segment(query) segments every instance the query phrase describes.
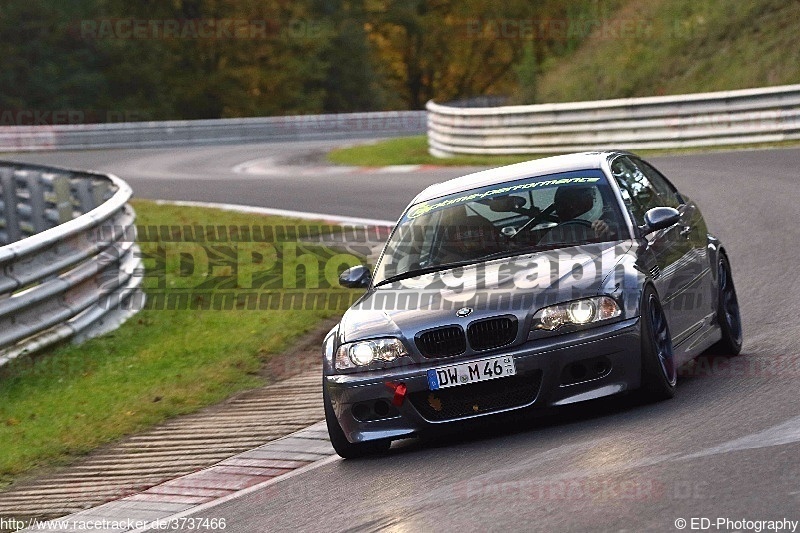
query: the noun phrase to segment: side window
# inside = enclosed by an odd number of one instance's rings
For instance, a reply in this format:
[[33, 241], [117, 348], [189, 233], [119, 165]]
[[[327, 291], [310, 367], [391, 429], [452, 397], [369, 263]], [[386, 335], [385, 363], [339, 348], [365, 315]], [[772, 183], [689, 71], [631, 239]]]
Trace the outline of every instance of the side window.
[[651, 208], [667, 205], [661, 198], [644, 173], [627, 157], [619, 157], [611, 164], [611, 171], [620, 188], [622, 197], [636, 224], [640, 226], [644, 224], [644, 215]]
[[682, 203], [682, 199], [676, 190], [666, 179], [661, 173], [649, 164], [637, 159], [636, 164], [647, 177], [651, 184], [658, 194], [663, 200], [663, 206], [678, 208]]

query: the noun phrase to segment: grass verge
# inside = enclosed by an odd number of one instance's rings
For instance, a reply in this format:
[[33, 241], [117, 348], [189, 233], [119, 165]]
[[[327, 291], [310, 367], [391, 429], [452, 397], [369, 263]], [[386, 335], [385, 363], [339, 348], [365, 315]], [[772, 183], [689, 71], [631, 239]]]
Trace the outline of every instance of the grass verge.
[[[0, 484], [7, 484], [16, 477], [37, 468], [62, 464], [101, 445], [152, 426], [174, 416], [191, 412], [220, 401], [236, 392], [264, 384], [268, 377], [260, 370], [271, 355], [280, 352], [323, 319], [342, 311], [321, 309], [288, 309], [248, 310], [237, 304], [231, 310], [171, 310], [146, 308], [115, 331], [77, 346], [64, 345], [34, 357], [23, 358], [0, 368]], [[199, 304], [245, 282], [276, 294], [284, 294], [287, 281], [301, 292], [317, 285], [319, 290], [351, 297], [352, 293], [329, 287], [323, 267], [297, 267], [289, 278], [282, 268], [288, 264], [323, 265], [338, 252], [323, 246], [298, 244], [296, 239], [277, 237], [273, 242], [240, 244], [231, 240], [210, 244], [188, 243], [179, 234], [181, 225], [193, 225], [281, 227], [292, 224], [292, 220], [233, 213], [210, 209], [163, 206], [147, 201], [135, 201], [138, 227], [170, 227], [158, 239], [140, 240], [147, 272], [144, 282], [150, 304], [157, 303], [159, 293], [180, 294], [180, 288], [193, 287], [192, 301]], [[311, 261], [294, 257], [312, 253]]]
[[329, 152], [328, 157], [329, 161], [336, 164], [360, 166], [419, 165], [466, 166], [500, 166], [525, 161], [546, 155], [536, 156], [527, 155], [519, 156], [497, 156], [465, 155], [448, 158], [437, 158], [428, 153], [427, 135], [396, 138], [338, 149]]
[[[458, 156], [450, 158], [438, 158], [428, 154], [427, 137], [423, 135], [397, 138], [333, 150], [327, 156], [332, 163], [347, 165], [375, 167], [394, 165], [424, 164], [446, 166], [469, 166], [496, 167], [550, 156], [555, 154], [533, 154], [513, 156], [480, 155]], [[715, 152], [736, 150], [780, 148], [800, 146], [799, 141], [787, 141], [785, 142], [746, 144], [714, 147], [671, 149], [673, 150], [636, 150], [635, 152], [643, 157]]]
[[[620, 24], [597, 29], [570, 56], [546, 60], [537, 79], [536, 92], [538, 102], [559, 102], [728, 90], [796, 83], [800, 82], [800, 63], [794, 60], [800, 53], [800, 44], [795, 31], [800, 20], [800, 4], [781, 0], [758, 0], [736, 3], [725, 0], [651, 0], [646, 2], [630, 0], [611, 19]], [[613, 27], [622, 30], [612, 36], [608, 30]]]

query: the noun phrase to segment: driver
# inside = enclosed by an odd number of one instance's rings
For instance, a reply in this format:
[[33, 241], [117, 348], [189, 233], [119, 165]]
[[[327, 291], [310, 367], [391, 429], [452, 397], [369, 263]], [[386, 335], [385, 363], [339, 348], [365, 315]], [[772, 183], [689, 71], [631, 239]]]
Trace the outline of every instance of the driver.
[[499, 233], [489, 220], [477, 214], [469, 215], [465, 206], [459, 205], [446, 210], [440, 223], [445, 229], [445, 242], [442, 248], [445, 253], [440, 257], [438, 262], [443, 263], [477, 258], [498, 251], [500, 247]]
[[[591, 237], [605, 239], [611, 237], [612, 231], [608, 223], [601, 219], [591, 222], [577, 218], [588, 212], [594, 207], [595, 195], [595, 190], [594, 186], [579, 185], [575, 186], [560, 186], [556, 191], [554, 197], [554, 208], [560, 224], [564, 224], [571, 221], [582, 221], [593, 230], [594, 235], [586, 235], [587, 239]], [[575, 240], [579, 241], [584, 240], [576, 236]]]

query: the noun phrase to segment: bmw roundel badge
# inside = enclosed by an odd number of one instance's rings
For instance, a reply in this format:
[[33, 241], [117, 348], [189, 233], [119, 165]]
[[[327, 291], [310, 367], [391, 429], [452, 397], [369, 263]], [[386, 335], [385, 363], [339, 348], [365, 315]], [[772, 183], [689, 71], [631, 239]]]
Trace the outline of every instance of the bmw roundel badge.
[[455, 314], [459, 317], [466, 317], [470, 315], [473, 311], [473, 309], [469, 307], [464, 307], [459, 309]]

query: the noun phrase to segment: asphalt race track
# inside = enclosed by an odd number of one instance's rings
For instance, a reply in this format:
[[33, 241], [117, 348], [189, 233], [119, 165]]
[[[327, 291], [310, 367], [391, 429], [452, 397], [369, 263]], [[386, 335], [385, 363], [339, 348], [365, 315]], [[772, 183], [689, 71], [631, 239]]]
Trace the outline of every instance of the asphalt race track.
[[[192, 148], [109, 150], [85, 152], [58, 152], [1, 156], [6, 159], [112, 172], [125, 180], [133, 187], [135, 196], [140, 198], [221, 202], [379, 219], [397, 219], [413, 195], [429, 184], [461, 175], [465, 172], [451, 169], [413, 174], [389, 174], [378, 172], [332, 174], [325, 172], [324, 154], [330, 147], [341, 145], [342, 141], [316, 141], [303, 143], [284, 143]], [[277, 170], [271, 175], [250, 175], [234, 172], [235, 166], [249, 160], [274, 159]], [[307, 169], [301, 180], [297, 177], [299, 169]], [[317, 165], [321, 166], [319, 173], [311, 171]]]
[[[580, 405], [539, 420], [429, 441], [412, 440], [396, 443], [388, 456], [356, 461], [338, 460], [202, 512], [198, 516], [227, 519], [227, 532], [298, 531], [560, 531], [676, 531], [676, 519], [709, 518], [714, 532], [717, 518], [756, 520], [800, 519], [800, 324], [800, 285], [797, 281], [800, 201], [800, 148], [650, 158], [681, 190], [699, 202], [710, 227], [724, 242], [731, 258], [745, 326], [744, 354], [731, 361], [702, 359], [682, 369], [676, 399], [657, 404], [637, 405], [624, 398]], [[290, 171], [264, 176], [235, 174], [230, 168], [251, 159], [272, 158], [281, 164], [316, 165], [321, 161], [319, 153], [333, 143], [322, 142], [171, 150], [124, 150], [18, 155], [14, 159], [112, 171], [130, 183], [139, 197], [217, 201], [374, 218], [396, 218], [411, 197], [425, 185], [465, 172], [451, 169], [397, 175], [374, 172], [298, 176]]]

